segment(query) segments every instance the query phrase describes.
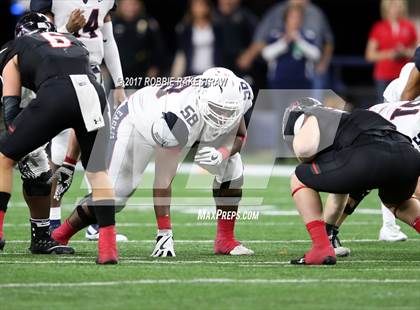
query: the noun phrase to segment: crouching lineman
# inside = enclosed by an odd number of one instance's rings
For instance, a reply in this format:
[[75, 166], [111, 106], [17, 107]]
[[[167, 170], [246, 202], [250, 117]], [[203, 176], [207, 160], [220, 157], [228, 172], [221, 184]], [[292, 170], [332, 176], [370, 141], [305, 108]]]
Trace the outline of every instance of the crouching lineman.
[[[411, 138], [412, 146], [418, 151], [420, 151], [420, 99], [413, 101], [408, 101], [378, 104], [370, 108], [369, 110], [377, 113], [395, 125], [399, 132]], [[327, 231], [334, 235], [338, 234], [339, 228], [348, 216], [352, 214], [360, 203], [369, 192], [368, 190], [360, 192], [354, 192], [350, 193], [349, 198], [345, 206], [341, 206], [329, 205], [330, 200], [327, 200], [325, 219], [327, 226]], [[387, 210], [391, 215], [384, 214], [384, 218], [386, 225], [396, 225], [394, 213]], [[420, 184], [418, 184], [414, 195], [418, 200], [420, 197]], [[383, 240], [383, 233], [384, 228], [381, 228], [380, 239]], [[398, 225], [394, 230], [399, 231]], [[349, 249], [342, 247], [344, 250], [345, 248], [349, 254]], [[338, 254], [336, 250], [337, 256], [344, 256]], [[340, 214], [343, 210], [344, 214]], [[392, 240], [387, 239], [387, 241], [393, 241]]]
[[[114, 184], [117, 200], [117, 207], [122, 208], [139, 185], [144, 171], [151, 158], [155, 155], [154, 204], [158, 229], [156, 246], [151, 255], [156, 257], [175, 256], [173, 237], [170, 218], [171, 184], [179, 164], [188, 148], [197, 142], [201, 142], [194, 161], [215, 175], [213, 194], [216, 204], [216, 208], [225, 211], [237, 211], [242, 194], [243, 166], [239, 152], [246, 137], [246, 129], [243, 115], [252, 105], [253, 94], [249, 85], [228, 69], [214, 67], [195, 79], [185, 80], [177, 85], [168, 85], [160, 87], [145, 87], [135, 93], [116, 110], [112, 119], [111, 130], [111, 140], [112, 148], [109, 172]], [[234, 237], [234, 226], [236, 218], [219, 218], [217, 224], [217, 232], [214, 250], [216, 254], [245, 255], [252, 255], [254, 252], [240, 244]], [[63, 228], [53, 232], [54, 237], [61, 239]], [[77, 218], [86, 225], [95, 220], [91, 218], [85, 219]], [[68, 226], [75, 219], [71, 217], [66, 222]], [[78, 208], [84, 207], [86, 201], [82, 201]], [[79, 214], [73, 213], [74, 218]]]
[[398, 132], [395, 126], [376, 113], [364, 110], [356, 110], [351, 113], [323, 107], [320, 102], [310, 98], [306, 98], [289, 106], [284, 116], [283, 133], [286, 141], [290, 143], [297, 157], [301, 161], [291, 178], [291, 190], [294, 201], [312, 239], [312, 249], [301, 258], [291, 261], [292, 264], [315, 265], [331, 265], [337, 263], [334, 250], [329, 241], [322, 212], [322, 204], [319, 192], [333, 193], [330, 198], [330, 203], [337, 206], [345, 204], [349, 192], [362, 192], [366, 190], [379, 189], [379, 197], [386, 207], [394, 211], [399, 219], [412, 226], [420, 233], [420, 203], [411, 197], [416, 187], [420, 169], [420, 154], [412, 145], [409, 138]]
[[[93, 187], [93, 202], [89, 208], [95, 213], [101, 228], [98, 249], [98, 264], [118, 263], [115, 236], [115, 210], [113, 189], [106, 172], [106, 160], [104, 154], [108, 139], [108, 128], [103, 113], [106, 106], [106, 101], [103, 89], [96, 81], [89, 67], [89, 54], [83, 45], [71, 35], [57, 33], [55, 27], [44, 14], [30, 13], [21, 18], [16, 27], [16, 38], [2, 47], [0, 57], [0, 69], [3, 79], [3, 104], [5, 111], [17, 111], [21, 100], [21, 87], [23, 86], [35, 92], [37, 96], [22, 112], [8, 121], [8, 131], [0, 142], [0, 209], [3, 215], [6, 211], [12, 189], [13, 173], [13, 165], [31, 151], [43, 145], [64, 129], [73, 127], [80, 145], [82, 163], [87, 172], [87, 176]], [[42, 239], [39, 234], [49, 234], [39, 225], [32, 225], [32, 238]], [[48, 219], [48, 211], [42, 217]], [[2, 215], [0, 228], [4, 224]], [[45, 238], [48, 243], [51, 239]]]

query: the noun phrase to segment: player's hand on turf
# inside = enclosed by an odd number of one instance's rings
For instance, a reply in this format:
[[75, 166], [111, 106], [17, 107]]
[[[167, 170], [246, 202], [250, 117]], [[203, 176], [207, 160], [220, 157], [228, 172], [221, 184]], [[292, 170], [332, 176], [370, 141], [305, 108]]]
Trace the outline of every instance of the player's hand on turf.
[[217, 149], [213, 147], [204, 147], [200, 149], [199, 149], [196, 154], [194, 158], [194, 161], [199, 164], [203, 165], [207, 165], [214, 166], [219, 165], [224, 159], [223, 153]]
[[75, 165], [71, 163], [65, 162], [64, 161], [63, 165], [58, 168], [54, 174], [51, 179], [56, 179], [57, 181], [56, 189], [54, 195], [54, 199], [58, 201], [60, 201], [66, 192], [67, 192], [71, 185], [73, 178], [75, 169]]
[[69, 33], [72, 33], [77, 32], [86, 25], [86, 20], [83, 14], [84, 12], [85, 11], [78, 9], [74, 9], [76, 10], [73, 10], [66, 25], [66, 27]]

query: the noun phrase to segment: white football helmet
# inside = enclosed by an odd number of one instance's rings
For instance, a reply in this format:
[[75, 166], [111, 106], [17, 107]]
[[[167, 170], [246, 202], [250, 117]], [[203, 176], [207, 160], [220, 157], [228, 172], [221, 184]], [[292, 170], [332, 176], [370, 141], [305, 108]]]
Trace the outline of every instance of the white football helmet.
[[244, 95], [241, 88], [240, 79], [230, 70], [223, 68], [211, 68], [199, 76], [200, 82], [197, 91], [197, 95], [198, 109], [206, 124], [215, 129], [227, 129], [236, 123], [242, 115], [244, 110]]

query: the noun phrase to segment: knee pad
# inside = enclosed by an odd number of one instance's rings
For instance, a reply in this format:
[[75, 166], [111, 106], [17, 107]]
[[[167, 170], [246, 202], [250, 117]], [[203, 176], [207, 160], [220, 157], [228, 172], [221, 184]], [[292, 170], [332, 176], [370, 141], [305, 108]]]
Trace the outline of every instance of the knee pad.
[[27, 196], [46, 196], [50, 195], [51, 191], [51, 185], [49, 181], [52, 176], [52, 174], [51, 169], [50, 171], [43, 173], [39, 176], [35, 178], [22, 178], [23, 182], [23, 188]]
[[370, 190], [365, 190], [365, 191], [350, 193], [349, 198], [355, 201], [354, 207], [349, 205], [348, 201], [343, 212], [348, 215], [351, 215], [355, 210], [364, 198], [365, 197], [370, 193]]
[[230, 206], [238, 205], [241, 200], [242, 196], [243, 175], [240, 178], [233, 180], [220, 183], [214, 180], [213, 185], [213, 195], [216, 205]]

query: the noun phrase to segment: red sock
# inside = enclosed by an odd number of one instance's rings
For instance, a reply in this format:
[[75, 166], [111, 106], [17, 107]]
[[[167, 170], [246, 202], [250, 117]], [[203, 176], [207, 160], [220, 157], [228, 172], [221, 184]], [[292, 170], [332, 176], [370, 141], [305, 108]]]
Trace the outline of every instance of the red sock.
[[234, 239], [234, 228], [236, 220], [236, 217], [235, 217], [231, 219], [220, 219], [220, 217], [217, 221], [217, 229], [216, 240], [227, 239]]
[[5, 213], [4, 211], [0, 211], [0, 238], [4, 237], [3, 236], [3, 225], [4, 221]]
[[315, 248], [321, 248], [330, 247], [330, 244], [328, 236], [326, 230], [325, 226], [325, 222], [320, 220], [316, 220], [316, 221], [309, 222], [306, 226], [312, 240], [313, 246]]
[[419, 233], [420, 233], [420, 216], [416, 218], [412, 225], [415, 230]]
[[158, 216], [156, 217], [158, 229], [161, 230], [166, 230], [171, 229], [171, 224], [170, 215], [165, 215], [163, 216]]
[[56, 229], [54, 230], [52, 234], [52, 238], [61, 244], [66, 245], [71, 237], [78, 232], [71, 225], [68, 220], [64, 220], [66, 221]]
[[110, 225], [108, 226], [99, 228], [98, 252], [98, 256], [97, 263], [104, 264], [113, 264], [117, 263], [118, 259], [118, 253], [116, 243], [116, 232], [115, 225]]

